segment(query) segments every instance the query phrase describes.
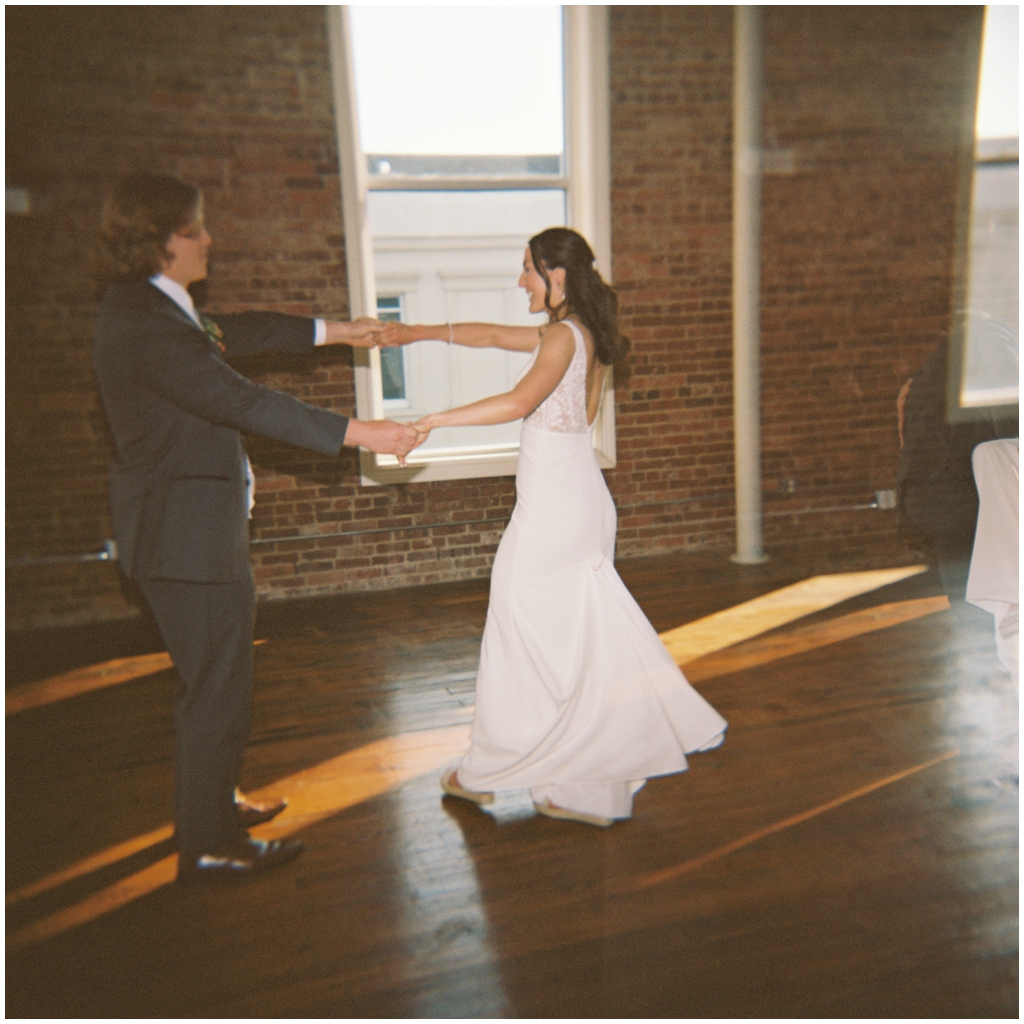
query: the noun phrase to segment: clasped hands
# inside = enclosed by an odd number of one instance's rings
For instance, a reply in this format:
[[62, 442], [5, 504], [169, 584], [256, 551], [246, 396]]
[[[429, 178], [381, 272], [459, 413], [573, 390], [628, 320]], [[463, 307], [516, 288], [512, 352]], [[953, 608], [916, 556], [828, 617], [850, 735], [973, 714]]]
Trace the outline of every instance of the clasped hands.
[[397, 347], [415, 340], [404, 324], [397, 322], [383, 322], [372, 317], [362, 317], [351, 322], [330, 320], [325, 322], [326, 329], [324, 344], [346, 344], [352, 347], [369, 348], [382, 347]]
[[[380, 329], [375, 331], [373, 344], [382, 348], [399, 347], [417, 340], [426, 340], [416, 336], [412, 328], [405, 324], [395, 321], [390, 321], [380, 325]], [[437, 422], [439, 414], [430, 414], [408, 425], [417, 432], [417, 440], [414, 447], [418, 447], [426, 441], [432, 429], [443, 424]]]
[[[368, 348], [381, 347], [397, 347], [415, 340], [404, 324], [397, 322], [384, 322], [371, 317], [362, 317], [354, 321], [326, 321], [325, 344], [346, 344], [352, 347]], [[364, 424], [375, 436], [359, 442], [375, 451], [396, 455], [401, 466], [407, 467], [406, 455], [426, 441], [431, 430], [436, 424], [433, 415], [429, 415], [411, 424], [400, 424], [385, 420]]]

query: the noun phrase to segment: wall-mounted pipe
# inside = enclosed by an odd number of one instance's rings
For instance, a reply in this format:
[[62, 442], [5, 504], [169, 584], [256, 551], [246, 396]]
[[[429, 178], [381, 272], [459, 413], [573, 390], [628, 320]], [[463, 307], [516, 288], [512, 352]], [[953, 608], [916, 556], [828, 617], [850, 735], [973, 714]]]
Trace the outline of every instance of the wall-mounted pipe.
[[[336, 539], [377, 534], [392, 534], [410, 531], [420, 531], [447, 525], [500, 527], [504, 528], [511, 516], [507, 516], [456, 522], [417, 523], [400, 526], [259, 538], [250, 540], [250, 546], [324, 539]], [[119, 560], [116, 541], [107, 540], [103, 551], [89, 553], [34, 556], [28, 555], [5, 561], [8, 567], [20, 567], [79, 562], [108, 561], [113, 562]], [[875, 499], [868, 503], [811, 507], [766, 512], [765, 516], [791, 516], [820, 513], [845, 512], [865, 510], [893, 510], [896, 506], [894, 490], [875, 491]], [[619, 514], [649, 508], [662, 508], [705, 501], [721, 501], [733, 497], [733, 491], [720, 491], [668, 500], [616, 506]]]
[[731, 560], [743, 564], [757, 564], [767, 560], [763, 550], [763, 518], [761, 492], [760, 381], [760, 270], [761, 187], [762, 171], [760, 131], [762, 88], [760, 7], [745, 5], [735, 7], [734, 32], [733, 132], [733, 363], [735, 479], [737, 549]]
[[104, 551], [78, 554], [68, 554], [33, 556], [28, 555], [5, 561], [7, 566], [33, 566], [74, 562], [111, 561], [118, 561], [118, 551], [116, 542], [111, 539], [105, 540]]

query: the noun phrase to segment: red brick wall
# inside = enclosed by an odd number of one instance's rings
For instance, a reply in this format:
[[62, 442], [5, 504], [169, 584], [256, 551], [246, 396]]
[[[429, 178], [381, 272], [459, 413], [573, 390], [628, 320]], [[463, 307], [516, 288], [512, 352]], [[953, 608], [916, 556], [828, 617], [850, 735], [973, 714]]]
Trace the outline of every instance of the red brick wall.
[[[893, 399], [903, 381], [943, 337], [949, 314], [958, 170], [963, 153], [963, 104], [972, 102], [982, 8], [838, 7], [762, 7], [764, 52], [763, 146], [778, 153], [787, 172], [766, 174], [762, 198], [762, 435], [767, 547], [826, 537], [846, 543], [895, 532], [895, 514], [866, 511], [793, 515], [786, 512], [869, 503], [875, 490], [893, 488], [897, 449]], [[608, 478], [620, 509], [619, 555], [729, 543], [732, 536], [731, 299], [731, 7], [612, 7], [613, 267], [626, 327], [635, 345], [629, 381], [618, 393], [619, 466]], [[712, 494], [726, 497], [696, 502], [693, 497]]]
[[944, 341], [950, 315], [958, 178], [964, 154], [972, 149], [974, 86], [977, 75], [982, 7], [781, 7], [766, 19], [766, 142], [793, 152], [795, 173], [766, 177], [762, 295], [765, 489], [788, 477], [799, 482], [794, 500], [767, 503], [766, 543], [812, 536], [844, 536], [892, 526], [893, 514], [791, 518], [777, 515], [786, 506], [849, 504], [867, 500], [875, 489], [893, 487], [898, 441], [894, 428], [893, 394], [935, 346]]
[[620, 513], [618, 554], [634, 555], [684, 547], [728, 544], [732, 534], [731, 297], [731, 7], [613, 7], [611, 11], [612, 175], [613, 276], [619, 292], [624, 331], [633, 343], [632, 358], [617, 382], [617, 468], [607, 476]]
[[[113, 565], [17, 566], [19, 557], [99, 550], [111, 532], [105, 496], [108, 443], [88, 364], [94, 302], [89, 271], [92, 234], [105, 190], [122, 174], [143, 167], [174, 172], [203, 186], [214, 247], [208, 309], [261, 308], [337, 316], [347, 315], [344, 251], [324, 12], [320, 7], [8, 7], [8, 183], [30, 187], [35, 213], [7, 219], [7, 438], [8, 624], [15, 628], [129, 614]], [[948, 314], [961, 107], [971, 91], [980, 8], [764, 8], [766, 61], [765, 144], [792, 153], [794, 173], [767, 177], [764, 192], [764, 457], [768, 546], [893, 533], [892, 513], [786, 514], [786, 510], [864, 503], [877, 488], [892, 487], [895, 450], [893, 399], [901, 381], [941, 337]], [[612, 7], [613, 266], [634, 354], [618, 385], [618, 467], [606, 475], [620, 510], [619, 553], [629, 555], [733, 543], [730, 319], [731, 9], [727, 7]], [[259, 480], [252, 552], [262, 598], [409, 585], [486, 574], [514, 495], [511, 479], [361, 488], [354, 452], [329, 461], [255, 438], [249, 443]], [[347, 414], [354, 404], [350, 356], [342, 349], [299, 362], [263, 362], [245, 368], [264, 382]], [[783, 478], [796, 480], [796, 494], [772, 496]], [[345, 535], [271, 543], [304, 532]]]

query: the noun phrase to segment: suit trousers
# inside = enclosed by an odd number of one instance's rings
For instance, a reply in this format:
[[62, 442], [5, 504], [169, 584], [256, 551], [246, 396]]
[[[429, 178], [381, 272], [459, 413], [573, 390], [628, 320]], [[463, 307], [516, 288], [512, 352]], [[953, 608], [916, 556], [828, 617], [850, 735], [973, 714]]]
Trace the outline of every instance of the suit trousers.
[[197, 855], [214, 851], [247, 836], [239, 824], [233, 800], [249, 730], [252, 696], [255, 589], [250, 573], [244, 580], [228, 583], [203, 583], [172, 580], [146, 580], [139, 582], [181, 680], [174, 700], [175, 744], [175, 819], [177, 848], [184, 855]]

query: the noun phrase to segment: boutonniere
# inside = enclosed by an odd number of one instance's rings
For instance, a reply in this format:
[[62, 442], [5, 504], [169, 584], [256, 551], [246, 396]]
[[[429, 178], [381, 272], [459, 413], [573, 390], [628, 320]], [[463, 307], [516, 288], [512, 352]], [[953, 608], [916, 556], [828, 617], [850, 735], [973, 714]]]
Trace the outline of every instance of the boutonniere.
[[199, 314], [202, 327], [208, 338], [217, 346], [221, 353], [226, 353], [226, 347], [223, 342], [223, 333], [217, 324], [210, 318], [203, 314]]

